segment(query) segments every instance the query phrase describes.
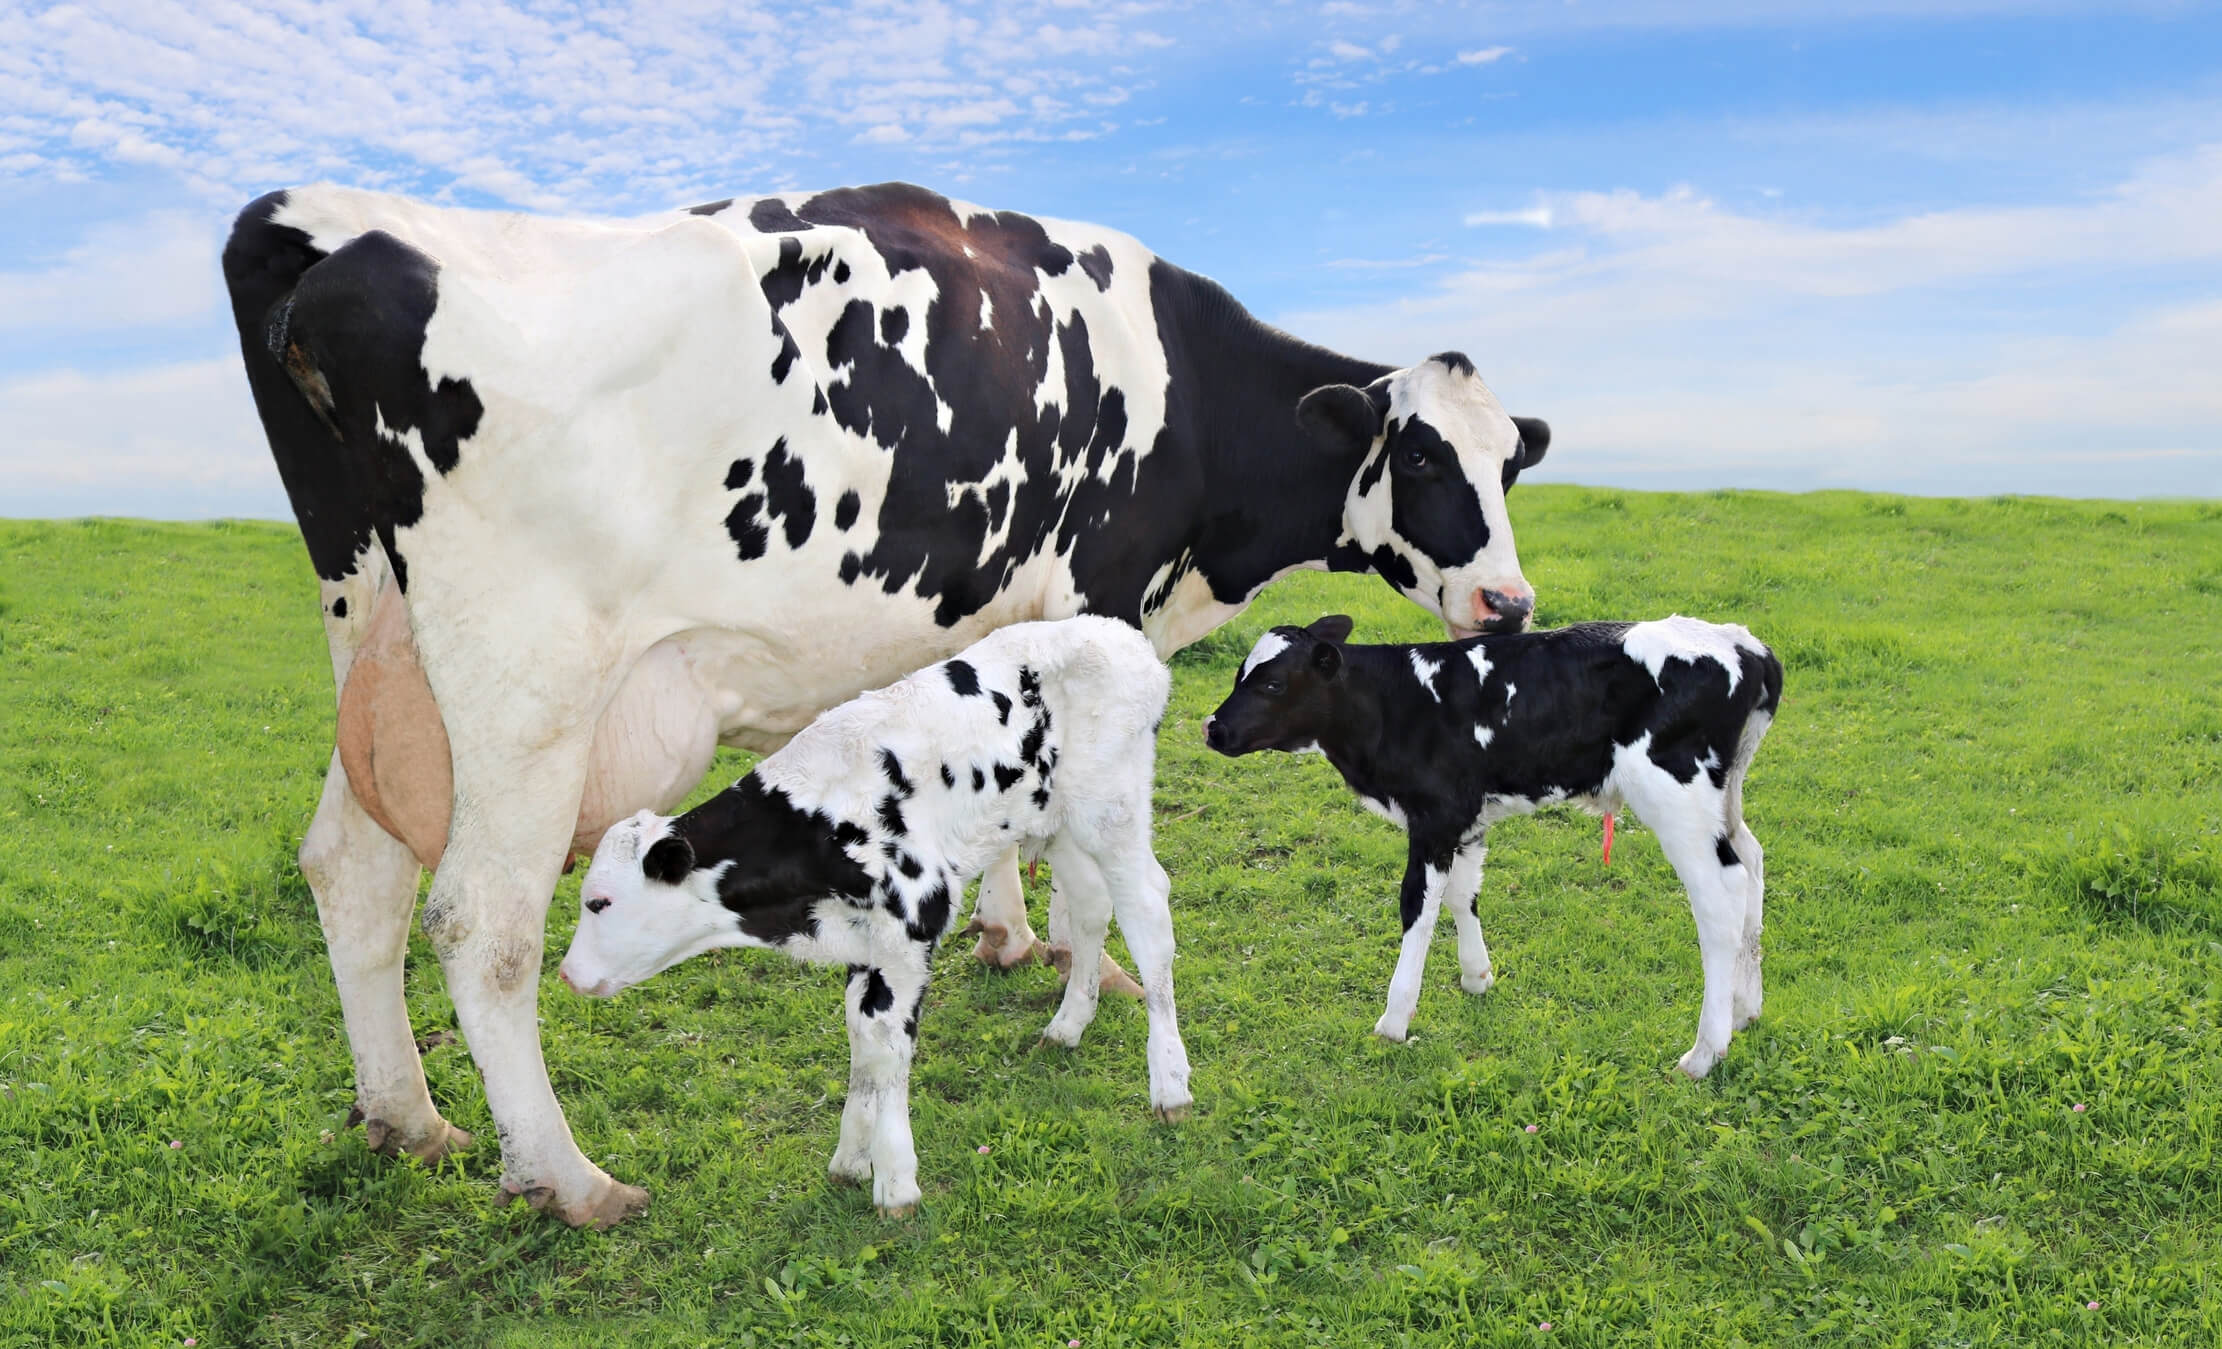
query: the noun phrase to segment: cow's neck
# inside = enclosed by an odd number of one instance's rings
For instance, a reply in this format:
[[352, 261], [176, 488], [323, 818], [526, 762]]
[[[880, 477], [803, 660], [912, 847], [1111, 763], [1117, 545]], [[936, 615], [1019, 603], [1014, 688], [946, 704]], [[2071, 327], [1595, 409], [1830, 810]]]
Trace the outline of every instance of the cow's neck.
[[1169, 408], [1170, 429], [1187, 436], [1203, 470], [1206, 501], [1194, 558], [1220, 602], [1240, 605], [1276, 574], [1298, 567], [1331, 565], [1335, 558], [1347, 490], [1359, 461], [1321, 448], [1301, 431], [1295, 419], [1296, 404], [1310, 390], [1332, 384], [1366, 385], [1393, 369], [1306, 343], [1255, 318], [1218, 284], [1160, 261], [1152, 277], [1177, 400], [1186, 405]]

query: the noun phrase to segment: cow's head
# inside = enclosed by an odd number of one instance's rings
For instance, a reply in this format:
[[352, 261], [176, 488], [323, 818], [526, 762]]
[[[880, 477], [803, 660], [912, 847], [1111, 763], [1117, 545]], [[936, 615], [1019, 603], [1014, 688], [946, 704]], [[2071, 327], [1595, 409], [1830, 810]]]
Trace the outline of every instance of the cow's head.
[[572, 942], [559, 968], [559, 977], [574, 990], [593, 997], [608, 997], [696, 954], [717, 947], [741, 944], [736, 916], [718, 900], [715, 869], [697, 869], [695, 856], [686, 839], [673, 831], [672, 820], [645, 810], [607, 830], [580, 886], [581, 910]]
[[1342, 645], [1352, 629], [1352, 619], [1341, 614], [1322, 617], [1307, 627], [1279, 626], [1263, 635], [1243, 662], [1230, 695], [1204, 723], [1206, 744], [1231, 758], [1260, 750], [1302, 751], [1314, 747], [1336, 722], [1334, 684], [1342, 669]]
[[1541, 420], [1509, 417], [1464, 355], [1446, 352], [1365, 386], [1331, 385], [1313, 390], [1300, 401], [1296, 415], [1302, 428], [1326, 449], [1351, 456], [1359, 465], [1345, 502], [1344, 542], [1364, 555], [1369, 566], [1407, 596], [1441, 617], [1456, 637], [1521, 630], [1534, 610], [1534, 592], [1521, 573], [1504, 496], [1521, 471], [1544, 458], [1550, 430]]

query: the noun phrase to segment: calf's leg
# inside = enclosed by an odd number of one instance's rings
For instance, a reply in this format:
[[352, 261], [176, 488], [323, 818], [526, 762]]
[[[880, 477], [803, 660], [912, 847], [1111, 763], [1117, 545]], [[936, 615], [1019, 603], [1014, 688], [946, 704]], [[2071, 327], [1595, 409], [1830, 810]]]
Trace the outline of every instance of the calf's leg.
[[967, 930], [979, 936], [973, 952], [975, 960], [999, 968], [1009, 968], [1041, 958], [1045, 954], [1030, 925], [1019, 868], [1016, 845], [1005, 851], [981, 876], [972, 924]]
[[1724, 805], [1722, 790], [1712, 787], [1702, 773], [1689, 784], [1680, 783], [1662, 769], [1647, 764], [1631, 775], [1623, 795], [1655, 836], [1688, 892], [1699, 940], [1704, 989], [1696, 1040], [1676, 1065], [1690, 1078], [1703, 1079], [1727, 1048], [1734, 1024], [1734, 989], [1745, 936], [1747, 890], [1741, 865], [1723, 865], [1720, 835]]
[[927, 983], [931, 947], [921, 944], [910, 954], [852, 975], [848, 1017], [852, 1059], [850, 1099], [844, 1106], [841, 1139], [830, 1171], [839, 1178], [861, 1179], [855, 1147], [860, 1141], [872, 1182], [874, 1208], [889, 1218], [907, 1217], [916, 1210], [921, 1194], [917, 1179], [917, 1161], [908, 1110], [908, 1085], [919, 1016]]
[[1374, 1035], [1400, 1043], [1407, 1038], [1419, 995], [1426, 956], [1448, 880], [1450, 861], [1431, 859], [1416, 842], [1408, 851], [1408, 862], [1400, 894], [1400, 917], [1404, 928], [1399, 957], [1389, 989], [1386, 1009], [1374, 1028]]
[[1169, 908], [1169, 881], [1144, 838], [1122, 852], [1099, 855], [1097, 861], [1104, 875], [1118, 923], [1141, 977], [1148, 1022], [1147, 1056], [1152, 1110], [1165, 1122], [1176, 1123], [1188, 1117], [1193, 1101], [1189, 1086], [1190, 1069], [1178, 1025], [1172, 971], [1174, 937]]
[[1761, 964], [1761, 942], [1764, 881], [1763, 850], [1755, 837], [1740, 819], [1735, 822], [1733, 847], [1742, 864], [1744, 897], [1741, 946], [1739, 950], [1733, 997], [1734, 1028], [1740, 1031], [1760, 1015], [1763, 1004]]
[[1477, 837], [1461, 846], [1454, 858], [1446, 885], [1444, 902], [1452, 913], [1456, 933], [1462, 988], [1471, 995], [1482, 995], [1494, 985], [1493, 968], [1477, 913], [1478, 890], [1482, 879], [1486, 850], [1484, 839]]
[[[1106, 878], [1091, 855], [1069, 837], [1061, 835], [1050, 844], [1049, 857], [1057, 875], [1063, 880], [1068, 903], [1069, 958], [1073, 970], [1099, 969], [1112, 906]], [[1068, 979], [1060, 1009], [1042, 1034], [1043, 1041], [1069, 1047], [1075, 1046], [1098, 1011], [1100, 981], [1083, 977]]]
[[319, 806], [300, 850], [300, 865], [314, 895], [339, 996], [357, 1079], [354, 1115], [363, 1122], [370, 1150], [383, 1154], [407, 1152], [430, 1163], [471, 1143], [471, 1136], [442, 1119], [429, 1096], [404, 1001], [404, 964], [420, 869], [409, 849], [374, 822], [355, 797], [335, 749]]

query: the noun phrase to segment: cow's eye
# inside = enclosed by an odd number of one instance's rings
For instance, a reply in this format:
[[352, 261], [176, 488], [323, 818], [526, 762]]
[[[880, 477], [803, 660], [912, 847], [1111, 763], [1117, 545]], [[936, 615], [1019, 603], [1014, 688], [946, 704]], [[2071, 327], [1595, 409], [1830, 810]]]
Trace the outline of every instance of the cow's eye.
[[598, 914], [605, 910], [611, 902], [608, 897], [596, 897], [587, 901], [584, 906], [589, 913]]
[[1415, 444], [1408, 444], [1400, 450], [1400, 457], [1404, 466], [1410, 469], [1420, 469], [1427, 466], [1429, 458], [1425, 448]]
[[1260, 692], [1268, 696], [1278, 696], [1285, 692], [1285, 683], [1278, 679], [1268, 679], [1260, 682], [1258, 687]]

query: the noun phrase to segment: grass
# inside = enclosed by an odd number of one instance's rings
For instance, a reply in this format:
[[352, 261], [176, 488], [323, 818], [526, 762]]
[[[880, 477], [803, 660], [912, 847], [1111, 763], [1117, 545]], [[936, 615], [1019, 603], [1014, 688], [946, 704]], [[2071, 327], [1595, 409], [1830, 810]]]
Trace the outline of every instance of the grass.
[[[495, 1206], [491, 1145], [435, 1169], [372, 1158], [344, 1125], [351, 1075], [310, 897], [292, 861], [328, 756], [332, 697], [307, 563], [282, 526], [0, 521], [0, 1344], [1017, 1345], [2217, 1344], [2222, 1327], [2222, 509], [2214, 505], [1623, 492], [1523, 486], [1514, 503], [1545, 622], [1686, 612], [1749, 622], [1788, 663], [1786, 707], [1755, 768], [1747, 809], [1769, 855], [1768, 1008], [1702, 1085], [1667, 1075], [1695, 1027], [1700, 975], [1687, 907], [1652, 841], [1632, 829], [1605, 869], [1594, 819], [1546, 816], [1499, 826], [1480, 903], [1501, 981], [1483, 1000], [1463, 996], [1445, 932], [1407, 1046], [1369, 1038], [1392, 963], [1401, 835], [1359, 811], [1320, 761], [1207, 756], [1198, 730], [1258, 630], [1343, 609], [1363, 639], [1429, 636], [1425, 618], [1372, 581], [1302, 575], [1179, 661], [1159, 762], [1159, 849], [1174, 882], [1179, 988], [1200, 1111], [1178, 1129], [1148, 1122], [1140, 1007], [1110, 1004], [1077, 1053], [1036, 1051], [1056, 990], [1046, 969], [995, 976], [945, 952], [924, 1022], [913, 1096], [925, 1207], [898, 1224], [824, 1179], [846, 1074], [836, 974], [735, 952], [698, 960], [606, 1005], [543, 984], [542, 1018], [557, 1089], [590, 1156], [656, 1195], [646, 1218], [597, 1236]], [[409, 994], [435, 1097], [457, 1123], [493, 1138], [475, 1075], [421, 937]], [[567, 942], [576, 879], [556, 896], [548, 966]]]

